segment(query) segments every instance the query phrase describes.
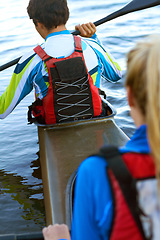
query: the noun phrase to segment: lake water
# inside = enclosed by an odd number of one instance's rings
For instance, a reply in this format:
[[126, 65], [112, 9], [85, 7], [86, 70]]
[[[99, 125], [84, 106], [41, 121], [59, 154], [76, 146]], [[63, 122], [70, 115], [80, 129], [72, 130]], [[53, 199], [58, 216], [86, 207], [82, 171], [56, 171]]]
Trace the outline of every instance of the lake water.
[[[35, 125], [27, 125], [27, 106], [33, 102], [34, 98], [34, 92], [28, 95], [6, 119], [0, 121], [0, 227], [0, 234], [15, 234], [40, 231], [45, 224], [45, 217], [43, 199], [43, 189], [39, 165], [38, 150], [39, 152], [37, 129]], [[126, 68], [125, 59], [126, 54], [136, 41], [149, 34], [155, 33], [159, 33], [160, 20], [159, 16], [160, 6], [129, 14], [101, 25], [97, 27], [97, 33], [105, 48], [106, 46], [117, 60], [121, 67], [124, 73]], [[28, 17], [26, 9], [29, 0], [1, 0], [0, 5], [0, 66], [22, 55], [31, 49], [36, 45], [44, 41], [35, 30], [32, 22]], [[70, 9], [70, 18], [67, 24], [68, 29], [73, 31], [76, 24], [90, 21], [94, 22], [123, 7], [128, 2], [125, 0], [68, 0], [68, 4]], [[115, 118], [116, 122], [129, 137], [133, 134], [135, 127], [132, 120], [129, 115], [129, 108], [127, 104], [125, 91], [123, 85], [123, 79], [115, 84], [103, 81], [102, 86], [105, 90], [107, 95], [107, 100], [117, 109], [117, 114]], [[9, 84], [14, 67], [11, 67], [0, 73], [0, 96]]]

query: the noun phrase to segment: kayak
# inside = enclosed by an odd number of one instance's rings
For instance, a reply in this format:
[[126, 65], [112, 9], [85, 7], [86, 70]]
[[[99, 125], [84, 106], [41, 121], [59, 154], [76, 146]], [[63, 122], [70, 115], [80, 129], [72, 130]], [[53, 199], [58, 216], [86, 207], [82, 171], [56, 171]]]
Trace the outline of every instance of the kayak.
[[112, 105], [103, 98], [103, 105], [107, 111], [107, 116], [94, 118], [86, 120], [80, 120], [72, 122], [59, 123], [52, 125], [43, 125], [36, 123], [38, 129], [38, 133], [40, 154], [40, 162], [41, 166], [44, 196], [44, 200], [46, 216], [46, 225], [58, 223], [66, 223], [70, 229], [72, 216], [72, 209], [74, 193], [74, 186], [77, 170], [82, 161], [89, 156], [96, 153], [102, 145], [107, 144], [121, 146], [125, 144], [129, 139], [127, 135], [116, 125], [114, 118], [116, 112]]
[[[107, 116], [94, 118], [86, 120], [80, 120], [72, 122], [68, 122], [51, 125], [43, 125], [35, 123], [38, 129], [38, 133], [40, 154], [40, 161], [42, 176], [44, 199], [46, 218], [46, 225], [58, 223], [66, 223], [71, 230], [72, 212], [74, 193], [74, 186], [78, 168], [82, 161], [90, 155], [97, 153], [100, 147], [105, 144], [120, 146], [124, 145], [129, 139], [127, 135], [116, 125], [114, 118], [116, 111], [110, 103], [103, 98], [103, 106], [106, 110]], [[7, 240], [43, 240], [42, 232], [35, 233], [0, 235], [0, 239]]]

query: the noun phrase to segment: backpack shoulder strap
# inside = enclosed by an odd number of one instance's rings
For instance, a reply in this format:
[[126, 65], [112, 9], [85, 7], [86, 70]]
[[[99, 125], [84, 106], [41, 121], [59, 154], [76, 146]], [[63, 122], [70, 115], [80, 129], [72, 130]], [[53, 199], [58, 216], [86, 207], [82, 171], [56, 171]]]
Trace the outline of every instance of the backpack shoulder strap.
[[146, 239], [140, 218], [140, 210], [138, 206], [137, 197], [138, 195], [136, 187], [136, 181], [131, 174], [128, 169], [122, 158], [120, 153], [117, 147], [108, 145], [107, 145], [105, 146], [104, 146], [100, 149], [99, 156], [105, 157], [108, 164], [108, 166], [112, 171], [116, 179], [117, 180], [122, 191], [128, 206], [133, 217], [136, 223], [138, 228], [142, 235], [144, 239]]
[[41, 59], [45, 62], [46, 62], [51, 59], [52, 59], [52, 57], [48, 55], [47, 54], [39, 44], [38, 46], [33, 49]]
[[75, 51], [78, 52], [83, 52], [82, 49], [81, 42], [81, 38], [79, 36], [75, 36], [74, 34], [75, 47]]

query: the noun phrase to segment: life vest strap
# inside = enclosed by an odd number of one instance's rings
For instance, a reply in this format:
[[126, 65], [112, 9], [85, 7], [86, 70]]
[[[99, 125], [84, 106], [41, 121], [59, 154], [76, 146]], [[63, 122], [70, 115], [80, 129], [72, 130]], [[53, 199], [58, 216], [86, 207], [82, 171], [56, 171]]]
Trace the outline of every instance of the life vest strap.
[[38, 46], [33, 49], [41, 59], [45, 62], [46, 62], [48, 58], [48, 61], [51, 57], [48, 55], [47, 54], [39, 44]]
[[142, 225], [140, 218], [140, 215], [144, 215], [138, 204], [138, 193], [136, 187], [136, 179], [133, 178], [127, 167], [124, 162], [118, 149], [118, 147], [108, 145], [104, 145], [100, 150], [99, 155], [102, 157], [106, 158], [108, 165], [108, 166], [112, 171], [115, 177], [118, 182], [126, 201], [132, 215], [143, 238], [143, 239], [147, 239], [146, 238]]
[[78, 52], [83, 52], [82, 49], [81, 42], [81, 38], [76, 36], [74, 36], [74, 41], [75, 39], [74, 43], [75, 41], [75, 51]]
[[[38, 46], [37, 46], [33, 49], [41, 59], [45, 62], [49, 61], [50, 59], [54, 59], [54, 57], [49, 56], [43, 49], [39, 44]], [[82, 51], [81, 42], [81, 38], [76, 36], [74, 36], [75, 47], [75, 51], [78, 52], [84, 52]]]

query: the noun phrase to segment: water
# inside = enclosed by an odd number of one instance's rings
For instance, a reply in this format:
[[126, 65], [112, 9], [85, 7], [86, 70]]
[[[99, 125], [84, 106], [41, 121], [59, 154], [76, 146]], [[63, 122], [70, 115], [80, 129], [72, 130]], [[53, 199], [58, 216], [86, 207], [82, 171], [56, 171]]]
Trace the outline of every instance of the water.
[[[27, 125], [27, 107], [34, 99], [34, 94], [33, 92], [26, 97], [8, 117], [0, 122], [0, 227], [0, 234], [9, 234], [41, 231], [42, 227], [45, 226], [45, 217], [43, 199], [43, 191], [39, 165], [38, 152], [39, 151], [37, 129], [35, 125]], [[110, 50], [119, 63], [124, 73], [126, 69], [125, 56], [129, 49], [134, 45], [136, 41], [149, 34], [159, 32], [159, 24], [160, 26], [159, 14], [160, 6], [129, 14], [106, 23], [97, 27], [97, 33], [104, 46]], [[35, 30], [31, 20], [28, 19], [26, 8], [28, 4], [28, 0], [6, 0], [0, 2], [0, 66], [20, 56], [35, 46], [43, 41]], [[125, 0], [68, 0], [68, 4], [70, 9], [70, 18], [67, 24], [68, 29], [73, 30], [76, 24], [90, 21], [94, 22], [123, 7], [128, 2]], [[132, 120], [129, 115], [129, 108], [127, 104], [125, 91], [123, 85], [123, 79], [116, 83], [102, 82], [102, 88], [107, 92], [107, 98], [110, 102], [117, 110], [116, 122], [129, 137], [133, 134], [135, 127]], [[0, 73], [0, 93], [1, 95], [9, 84], [14, 67], [11, 67]]]

